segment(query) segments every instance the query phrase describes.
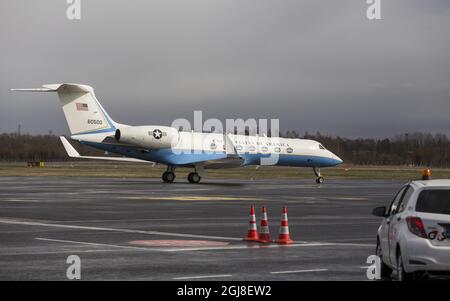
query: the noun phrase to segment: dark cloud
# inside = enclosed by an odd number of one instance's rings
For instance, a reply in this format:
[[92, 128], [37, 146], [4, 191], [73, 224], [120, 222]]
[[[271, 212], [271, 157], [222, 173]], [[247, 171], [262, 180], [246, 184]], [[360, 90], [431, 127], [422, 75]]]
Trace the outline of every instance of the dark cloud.
[[111, 116], [121, 122], [133, 124], [170, 124], [174, 118], [193, 118], [193, 110], [204, 110], [204, 118], [280, 118], [281, 128], [313, 132], [317, 131], [344, 136], [393, 136], [404, 131], [429, 131], [450, 133], [450, 55], [450, 2], [442, 0], [382, 0], [382, 21], [368, 21], [365, 16], [366, 0], [337, 1], [333, 0], [243, 0], [171, 0], [122, 2], [102, 0], [90, 1], [82, 0], [82, 21], [70, 22], [65, 17], [66, 2], [58, 0], [35, 1], [15, 0], [0, 3], [0, 132], [14, 131], [20, 122], [25, 132], [44, 133], [51, 129], [57, 133], [65, 133], [67, 128], [55, 94], [17, 94], [7, 91], [12, 87], [34, 87], [44, 83], [63, 82], [77, 82], [92, 85]]

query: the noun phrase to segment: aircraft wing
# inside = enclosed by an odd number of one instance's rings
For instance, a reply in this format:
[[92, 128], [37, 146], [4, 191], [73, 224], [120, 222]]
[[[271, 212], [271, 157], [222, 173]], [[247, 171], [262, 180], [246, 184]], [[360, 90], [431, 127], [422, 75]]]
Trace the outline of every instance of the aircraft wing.
[[231, 168], [238, 167], [242, 166], [244, 162], [244, 158], [231, 156], [222, 159], [210, 160], [202, 162], [198, 164], [195, 165], [197, 166], [201, 166], [205, 168], [206, 169], [214, 169]]
[[243, 165], [245, 159], [239, 155], [232, 141], [226, 133], [224, 138], [226, 153], [226, 157], [221, 159], [211, 160], [205, 161], [197, 165], [202, 166], [206, 169], [215, 169], [228, 168], [239, 167]]
[[156, 164], [153, 162], [134, 158], [124, 157], [113, 157], [91, 156], [81, 156], [76, 150], [68, 141], [64, 136], [60, 136], [60, 139], [69, 157], [74, 158], [86, 159], [103, 160], [117, 161], [132, 162], [142, 162]]

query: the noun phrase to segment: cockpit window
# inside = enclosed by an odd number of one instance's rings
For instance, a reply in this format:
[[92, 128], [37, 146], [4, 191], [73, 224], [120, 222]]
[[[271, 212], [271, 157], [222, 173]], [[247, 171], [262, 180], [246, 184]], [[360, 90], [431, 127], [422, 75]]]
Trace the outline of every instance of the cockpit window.
[[325, 147], [320, 144], [319, 145], [319, 149], [325, 149]]

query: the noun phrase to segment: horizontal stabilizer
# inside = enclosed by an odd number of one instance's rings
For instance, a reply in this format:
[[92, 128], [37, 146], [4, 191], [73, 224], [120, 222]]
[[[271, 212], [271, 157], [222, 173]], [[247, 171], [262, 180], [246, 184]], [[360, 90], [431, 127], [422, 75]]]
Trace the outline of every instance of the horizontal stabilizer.
[[11, 91], [28, 92], [54, 92], [63, 91], [67, 93], [68, 92], [75, 92], [88, 93], [92, 91], [93, 91], [92, 87], [85, 85], [77, 84], [65, 83], [63, 84], [48, 84], [42, 85], [42, 88], [16, 88], [10, 89]]
[[81, 156], [76, 150], [67, 140], [64, 136], [60, 136], [60, 139], [69, 157], [74, 158], [86, 159], [101, 160], [119, 161], [128, 162], [140, 162], [151, 163], [155, 166], [155, 163], [150, 161], [142, 160], [134, 158], [122, 157], [112, 157], [90, 156]]
[[47, 88], [16, 88], [14, 89], [10, 89], [10, 91], [28, 92], [56, 92], [56, 90]]

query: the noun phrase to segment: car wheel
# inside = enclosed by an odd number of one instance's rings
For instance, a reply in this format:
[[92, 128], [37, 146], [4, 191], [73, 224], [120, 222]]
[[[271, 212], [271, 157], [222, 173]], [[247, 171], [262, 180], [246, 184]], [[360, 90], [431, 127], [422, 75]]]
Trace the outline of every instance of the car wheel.
[[409, 281], [413, 280], [413, 278], [414, 274], [405, 272], [403, 260], [400, 249], [398, 252], [397, 259], [397, 280], [400, 281]]
[[379, 239], [377, 239], [376, 254], [380, 259], [380, 275], [382, 278], [386, 278], [391, 276], [392, 272], [393, 272], [391, 268], [384, 263], [382, 256], [382, 252], [381, 245], [379, 241]]

